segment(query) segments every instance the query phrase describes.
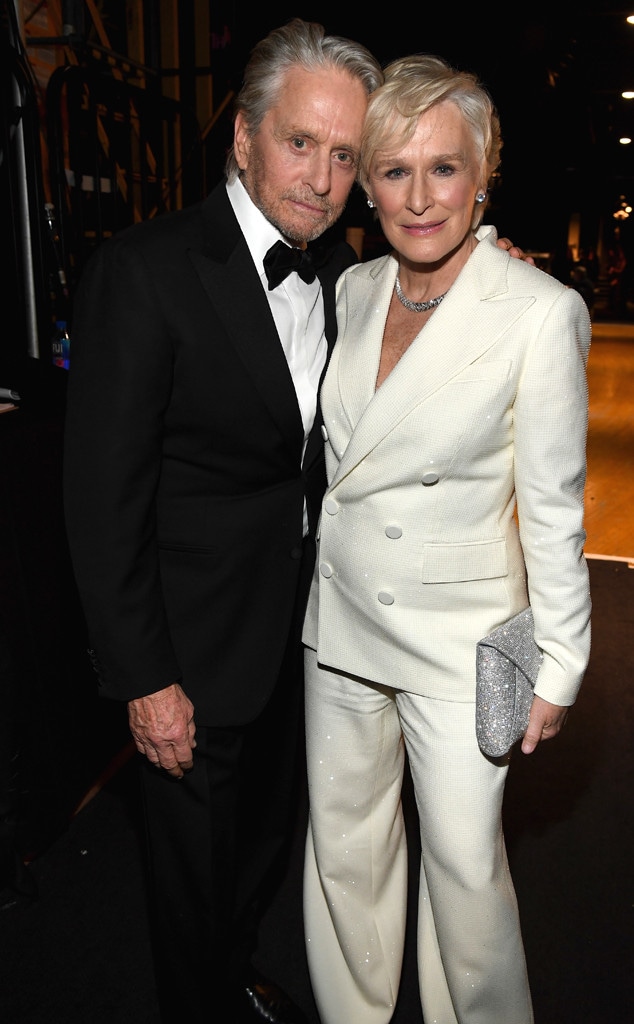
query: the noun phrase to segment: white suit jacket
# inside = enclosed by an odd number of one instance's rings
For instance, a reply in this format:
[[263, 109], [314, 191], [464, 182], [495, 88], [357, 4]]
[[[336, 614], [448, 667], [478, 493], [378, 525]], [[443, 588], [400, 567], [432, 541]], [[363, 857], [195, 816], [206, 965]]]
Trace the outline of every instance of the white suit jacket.
[[435, 698], [469, 702], [475, 699], [475, 653], [477, 640], [531, 601], [537, 642], [545, 653], [535, 692], [555, 705], [573, 704], [587, 666], [590, 644], [590, 597], [583, 522], [588, 401], [586, 371], [591, 332], [588, 310], [577, 292], [496, 247], [496, 229], [479, 229], [480, 241], [450, 291], [380, 388], [375, 390], [384, 327], [398, 263], [390, 255], [349, 268], [338, 281], [339, 334], [321, 391], [329, 485], [322, 504], [318, 555], [303, 634], [304, 643], [317, 650], [320, 662], [351, 674]]

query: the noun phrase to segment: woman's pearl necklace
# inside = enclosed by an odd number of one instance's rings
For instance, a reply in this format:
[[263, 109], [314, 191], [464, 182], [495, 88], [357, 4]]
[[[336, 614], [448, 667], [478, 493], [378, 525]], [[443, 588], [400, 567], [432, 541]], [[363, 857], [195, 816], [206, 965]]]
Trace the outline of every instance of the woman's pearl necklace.
[[403, 292], [400, 284], [399, 273], [397, 272], [395, 283], [395, 290], [398, 298], [404, 307], [413, 312], [419, 313], [428, 311], [438, 306], [447, 294], [446, 292], [437, 297], [425, 302], [415, 302], [407, 298]]

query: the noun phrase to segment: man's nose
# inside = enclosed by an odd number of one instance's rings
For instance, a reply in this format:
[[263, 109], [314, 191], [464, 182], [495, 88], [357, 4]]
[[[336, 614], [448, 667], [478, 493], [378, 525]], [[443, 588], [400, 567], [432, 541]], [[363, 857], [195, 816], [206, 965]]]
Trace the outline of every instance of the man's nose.
[[306, 181], [316, 195], [325, 195], [330, 191], [332, 170], [330, 153], [317, 152], [312, 157], [306, 178]]

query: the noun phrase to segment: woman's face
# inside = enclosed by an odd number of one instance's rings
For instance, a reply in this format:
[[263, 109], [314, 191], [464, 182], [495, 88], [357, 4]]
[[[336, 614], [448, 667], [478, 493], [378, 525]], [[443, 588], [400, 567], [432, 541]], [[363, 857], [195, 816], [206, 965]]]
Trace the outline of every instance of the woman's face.
[[472, 229], [477, 192], [486, 190], [486, 181], [482, 181], [481, 164], [470, 129], [457, 106], [449, 101], [444, 101], [420, 116], [414, 135], [401, 149], [377, 151], [372, 161], [369, 176], [369, 196], [375, 203], [382, 228], [387, 240], [405, 260], [414, 264], [436, 263], [454, 252], [472, 249], [474, 244]]

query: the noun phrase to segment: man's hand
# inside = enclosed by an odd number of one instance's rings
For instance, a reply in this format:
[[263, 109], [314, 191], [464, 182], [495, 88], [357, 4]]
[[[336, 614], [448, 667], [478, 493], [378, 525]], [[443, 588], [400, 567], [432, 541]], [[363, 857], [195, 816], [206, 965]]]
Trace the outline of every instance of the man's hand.
[[516, 246], [507, 238], [499, 238], [497, 241], [497, 246], [509, 252], [509, 255], [514, 258], [518, 258], [526, 262], [535, 267], [535, 262], [533, 258], [524, 254], [523, 250], [517, 246]]
[[194, 707], [179, 684], [173, 684], [160, 691], [128, 702], [128, 713], [130, 729], [138, 751], [147, 757], [152, 764], [163, 769], [175, 778], [182, 778], [185, 772], [193, 767], [193, 749], [196, 745], [195, 736]]
[[541, 740], [551, 739], [559, 733], [565, 722], [570, 708], [552, 704], [535, 695], [531, 707], [529, 723], [521, 745], [522, 753], [529, 754], [533, 752]]

